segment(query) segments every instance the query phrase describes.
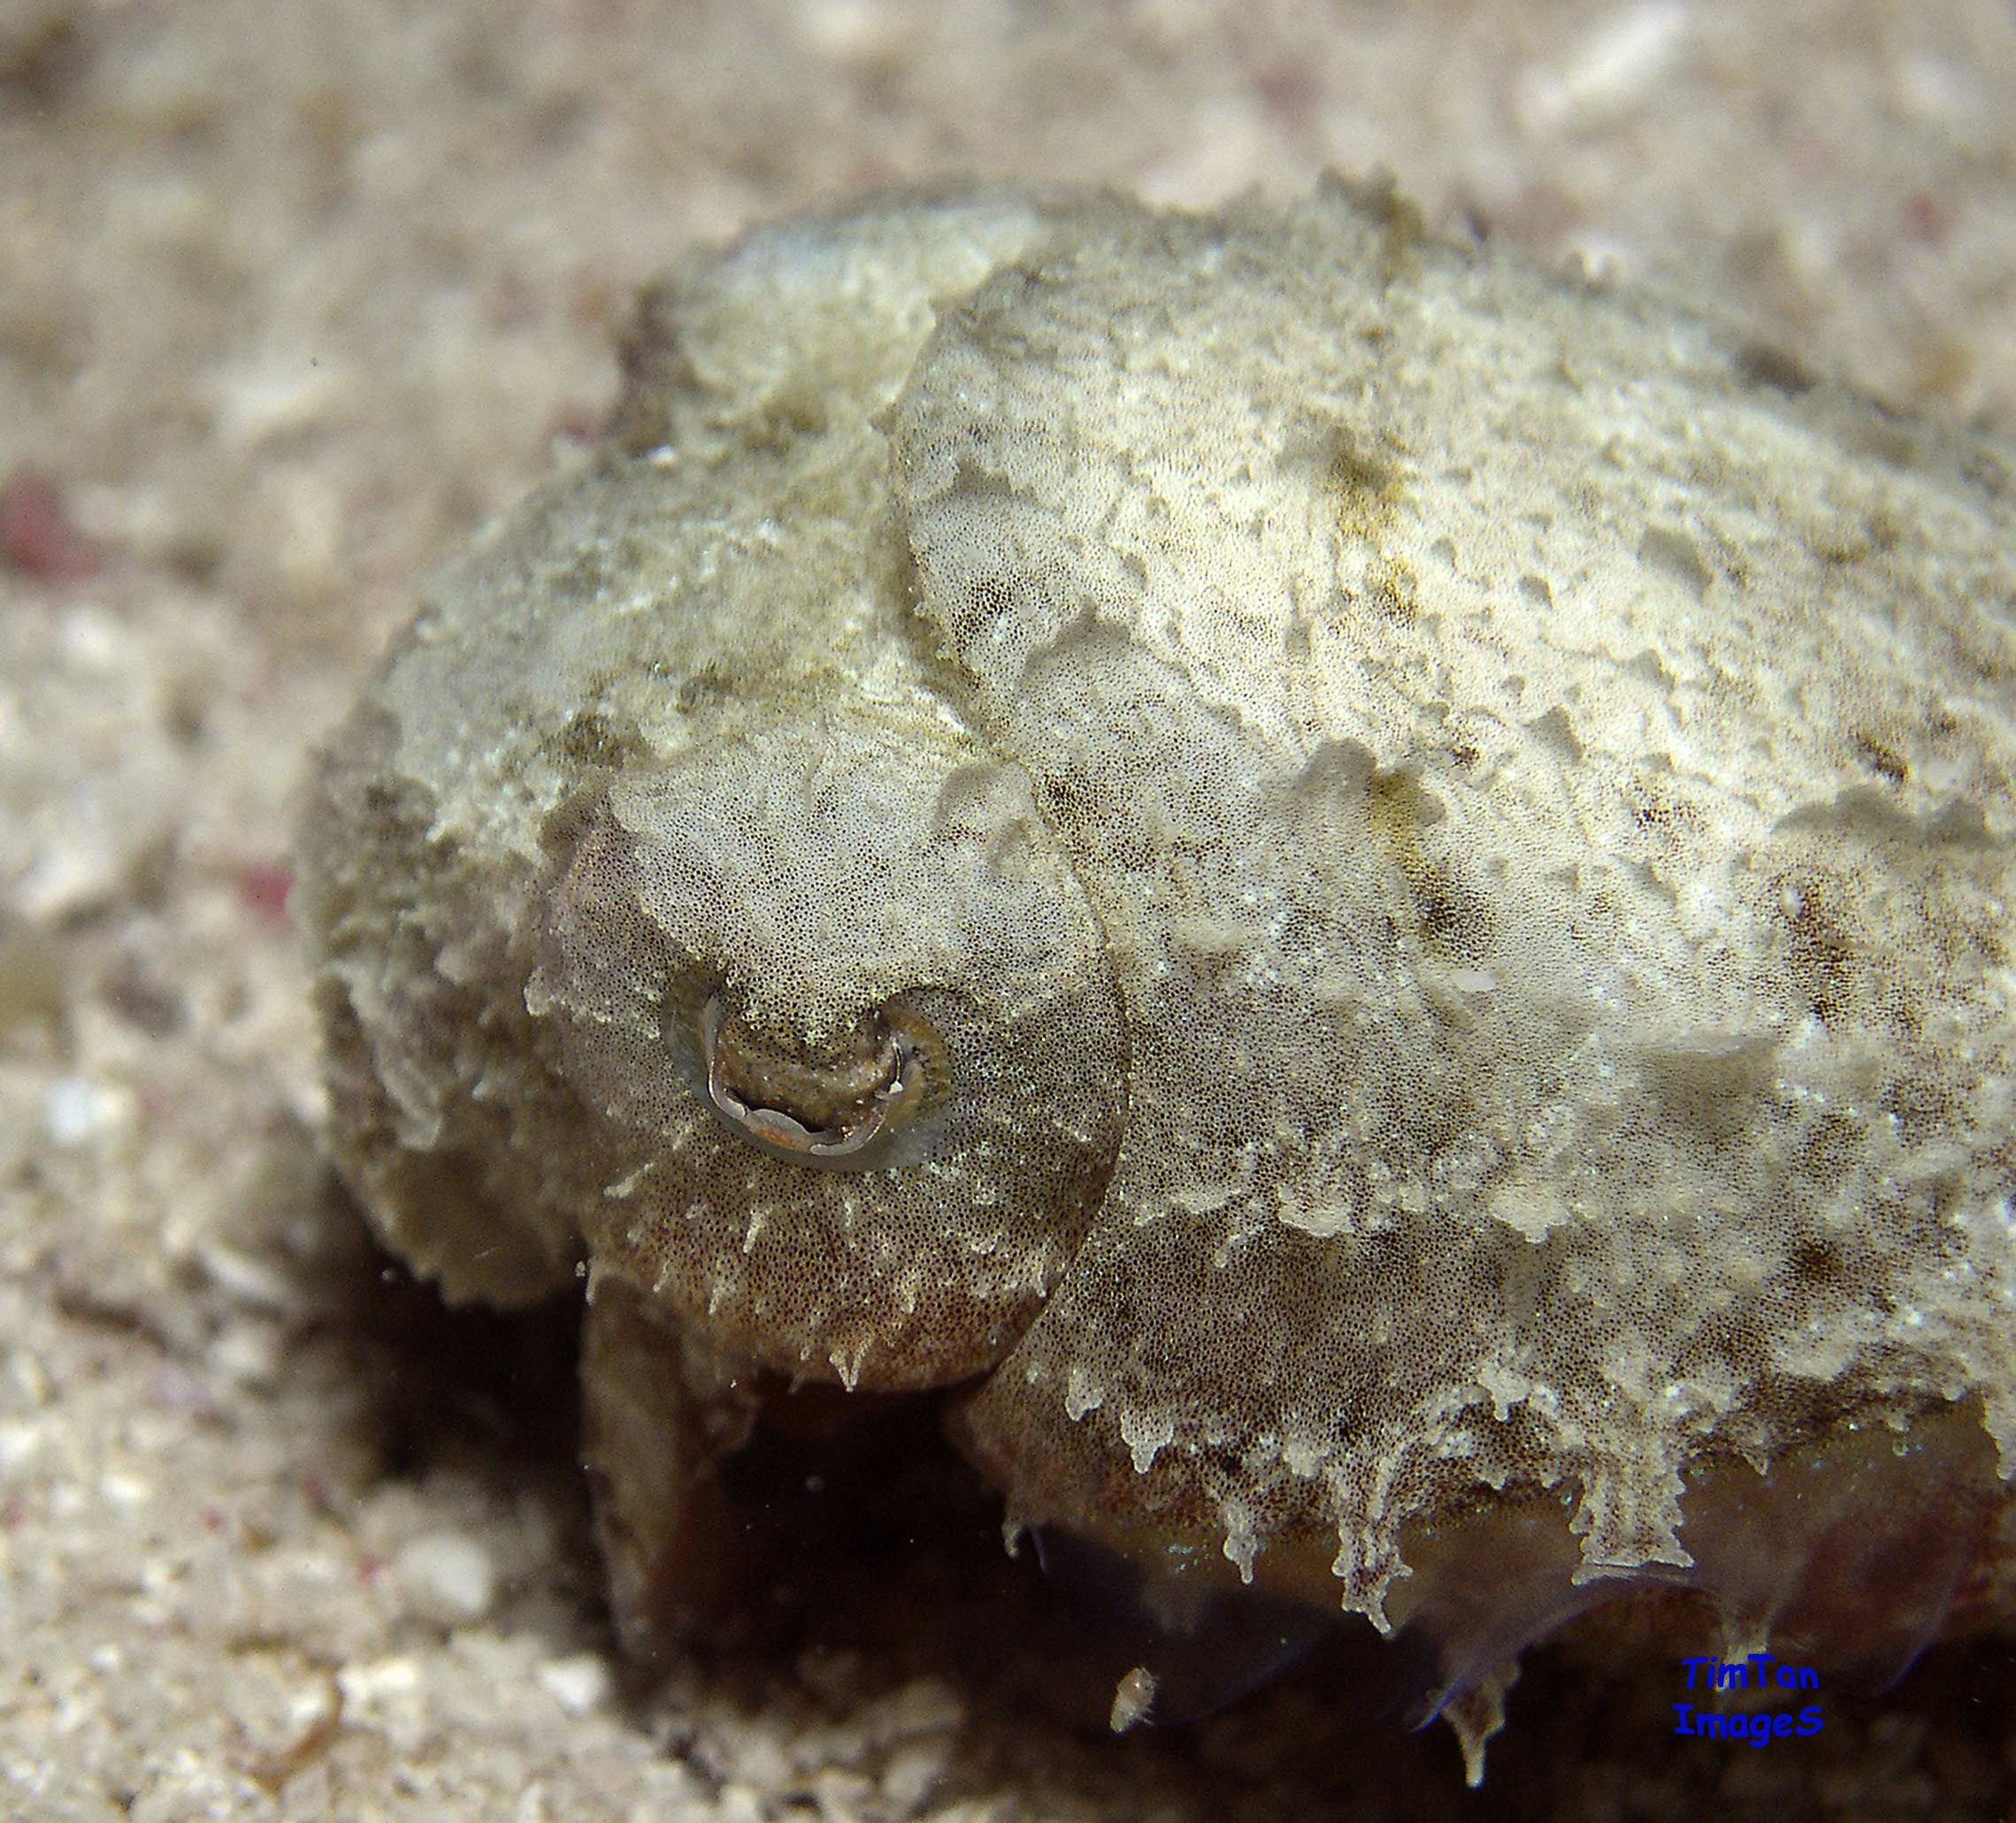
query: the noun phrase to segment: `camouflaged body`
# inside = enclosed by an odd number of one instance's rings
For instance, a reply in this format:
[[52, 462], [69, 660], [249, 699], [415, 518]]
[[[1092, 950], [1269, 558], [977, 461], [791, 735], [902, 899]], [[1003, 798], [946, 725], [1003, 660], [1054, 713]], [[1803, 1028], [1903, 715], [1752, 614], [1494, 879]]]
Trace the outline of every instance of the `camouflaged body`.
[[[868, 201], [702, 256], [644, 302], [617, 430], [586, 469], [548, 485], [436, 581], [325, 760], [304, 830], [302, 900], [327, 1030], [336, 1153], [389, 1244], [457, 1298], [519, 1303], [611, 1275], [720, 1359], [867, 1388], [976, 1383], [957, 1428], [1022, 1520], [1062, 1524], [1166, 1564], [1212, 1559], [1384, 1618], [1414, 1538], [1502, 1501], [1555, 1503], [1587, 1572], [1689, 1563], [1683, 1502], [1699, 1476], [1958, 1409], [2000, 1474], [2016, 1467], [2016, 984], [2009, 950], [2016, 846], [2016, 486], [1997, 447], [1903, 420], [1680, 313], [1432, 237], [1389, 194], [1329, 185], [1307, 203], [1169, 217], [1102, 195], [965, 191]], [[793, 1084], [767, 1148], [747, 1124], [769, 1081]]]

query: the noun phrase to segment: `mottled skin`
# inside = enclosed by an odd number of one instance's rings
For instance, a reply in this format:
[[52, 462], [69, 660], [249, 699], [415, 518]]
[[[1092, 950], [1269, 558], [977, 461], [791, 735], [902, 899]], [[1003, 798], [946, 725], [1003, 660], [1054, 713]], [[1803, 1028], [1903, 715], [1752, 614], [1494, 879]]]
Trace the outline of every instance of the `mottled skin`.
[[[1307, 204], [1166, 218], [1107, 197], [975, 191], [881, 199], [759, 233], [645, 298], [617, 430], [587, 471], [547, 486], [436, 582], [324, 760], [304, 829], [300, 907], [317, 963], [338, 1160], [389, 1243], [456, 1298], [523, 1304], [588, 1280], [590, 1446], [618, 1612], [640, 1645], [699, 1621], [723, 1565], [714, 1463], [758, 1421], [766, 1375], [901, 1390], [965, 1383], [953, 1429], [1023, 1521], [1086, 1534], [1176, 1585], [1244, 1579], [1426, 1632], [1443, 1654], [1431, 1697], [1491, 1705], [1506, 1658], [1573, 1611], [1647, 1579], [1701, 1590], [1735, 1635], [1782, 1627], [1838, 1658], [1908, 1651], [1930, 1627], [2005, 1614], [2006, 1475], [2016, 1467], [2016, 988], [2008, 947], [2016, 823], [2016, 491], [2006, 451], [1898, 419], [1681, 315], [1430, 238], [1390, 195], [1330, 186]], [[1892, 1597], [1841, 1596], [1851, 1560]]]

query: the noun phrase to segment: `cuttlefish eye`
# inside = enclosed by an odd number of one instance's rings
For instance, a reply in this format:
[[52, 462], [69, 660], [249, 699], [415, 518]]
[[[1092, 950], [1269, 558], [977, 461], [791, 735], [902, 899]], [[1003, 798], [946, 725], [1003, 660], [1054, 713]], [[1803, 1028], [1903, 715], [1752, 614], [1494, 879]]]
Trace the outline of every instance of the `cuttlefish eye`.
[[808, 1063], [779, 1053], [748, 1034], [717, 993], [703, 1003], [699, 1020], [700, 1053], [709, 1103], [730, 1130], [749, 1144], [793, 1162], [853, 1170], [891, 1162], [892, 1140], [924, 1108], [929, 1085], [929, 1063], [935, 1054], [942, 1065], [944, 1046], [927, 1021], [897, 1008], [884, 1008], [859, 1022], [837, 1058], [822, 1065]]
[[724, 1350], [796, 1375], [894, 1389], [944, 1384], [994, 1365], [1013, 1345], [1077, 1251], [1110, 1176], [1126, 1109], [1126, 1032], [1101, 926], [1020, 773], [950, 741], [943, 724], [895, 730], [864, 716], [854, 725], [830, 716], [705, 743], [661, 770], [621, 775], [552, 836], [556, 854], [528, 1007], [556, 1030], [558, 1066], [589, 1115], [606, 1160], [606, 1189], [582, 1221], [594, 1259]]

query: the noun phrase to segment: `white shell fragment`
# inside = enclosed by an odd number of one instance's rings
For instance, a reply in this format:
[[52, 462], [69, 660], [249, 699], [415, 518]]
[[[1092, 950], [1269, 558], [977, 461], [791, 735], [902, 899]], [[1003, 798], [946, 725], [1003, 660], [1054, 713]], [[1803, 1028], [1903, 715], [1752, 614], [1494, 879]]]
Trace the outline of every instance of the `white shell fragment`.
[[[324, 761], [303, 835], [302, 908], [327, 1035], [335, 1154], [389, 1244], [456, 1296], [516, 1304], [568, 1289], [582, 1256], [679, 1342], [645, 1358], [678, 1390], [588, 1388], [601, 1400], [727, 1399], [739, 1367], [885, 1389], [976, 1383], [954, 1428], [1023, 1520], [1076, 1529], [1141, 1561], [1263, 1584], [1464, 1642], [1441, 1694], [1475, 1689], [1606, 1579], [1681, 1581], [1752, 1620], [1834, 1619], [1811, 1578], [1827, 1527], [1868, 1521], [1965, 1591], [1980, 1512], [2016, 1467], [2016, 473], [2005, 449], [1899, 417], [1675, 310], [1432, 238], [1390, 193], [1330, 184], [1307, 203], [1167, 217], [1102, 195], [965, 191], [876, 200], [759, 232], [645, 298], [618, 428], [588, 471], [547, 486], [436, 581]], [[668, 1532], [697, 1522], [623, 1410], [603, 1429], [602, 1472]], [[1447, 1605], [1491, 1560], [1510, 1593], [1487, 1624]], [[1849, 1651], [1917, 1623], [1903, 1611], [1843, 1626]], [[1774, 1505], [1792, 1461], [1817, 1494]]]

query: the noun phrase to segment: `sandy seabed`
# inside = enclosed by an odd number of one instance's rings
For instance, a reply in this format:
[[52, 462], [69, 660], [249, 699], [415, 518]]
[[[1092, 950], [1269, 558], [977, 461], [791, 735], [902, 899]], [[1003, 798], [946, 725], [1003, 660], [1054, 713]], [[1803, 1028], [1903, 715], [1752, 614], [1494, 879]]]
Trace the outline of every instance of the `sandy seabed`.
[[[428, 564], [593, 433], [613, 398], [612, 334], [632, 288], [691, 244], [839, 188], [960, 172], [1108, 181], [1169, 203], [1305, 189], [1322, 167], [1390, 168], [1430, 216], [1684, 295], [1901, 403], [2016, 430], [2016, 12], [2000, 0], [1628, 0], [1626, 4], [1172, 0], [933, 6], [899, 0], [0, 0], [0, 1813], [34, 1819], [241, 1818], [885, 1819], [1482, 1818], [2006, 1817], [2016, 1797], [2016, 1654], [1999, 1640], [1938, 1648], [1895, 1690], [1827, 1692], [1821, 1735], [1752, 1747], [1674, 1736], [1672, 1645], [1608, 1635], [1534, 1656], [1475, 1796], [1445, 1733], [1401, 1734], [1375, 1660], [1343, 1651], [1197, 1727], [1108, 1737], [1095, 1722], [1115, 1668], [1070, 1601], [998, 1547], [997, 1515], [914, 1426], [876, 1436], [858, 1513], [836, 1464], [749, 1643], [634, 1684], [612, 1663], [571, 1457], [568, 1322], [448, 1315], [376, 1252], [318, 1157], [313, 1040], [286, 900], [291, 800], [309, 744], [333, 720]], [[754, 1469], [801, 1491], [804, 1462]]]

